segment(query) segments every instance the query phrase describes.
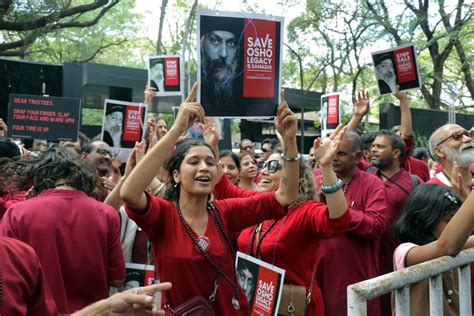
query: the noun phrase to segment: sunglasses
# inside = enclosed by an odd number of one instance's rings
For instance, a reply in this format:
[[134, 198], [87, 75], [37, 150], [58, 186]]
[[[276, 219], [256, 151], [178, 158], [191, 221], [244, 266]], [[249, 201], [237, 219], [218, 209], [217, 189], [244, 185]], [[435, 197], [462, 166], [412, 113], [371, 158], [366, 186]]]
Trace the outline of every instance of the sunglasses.
[[278, 160], [272, 160], [268, 161], [265, 161], [260, 163], [260, 169], [262, 170], [266, 168], [267, 168], [268, 172], [270, 173], [274, 173], [278, 170], [279, 170], [283, 169]]
[[468, 136], [466, 137], [474, 138], [474, 130], [465, 130], [463, 131], [459, 131], [455, 132], [448, 137], [439, 142], [436, 146], [438, 146], [440, 145], [451, 138], [456, 141], [457, 141], [461, 140], [463, 136]]

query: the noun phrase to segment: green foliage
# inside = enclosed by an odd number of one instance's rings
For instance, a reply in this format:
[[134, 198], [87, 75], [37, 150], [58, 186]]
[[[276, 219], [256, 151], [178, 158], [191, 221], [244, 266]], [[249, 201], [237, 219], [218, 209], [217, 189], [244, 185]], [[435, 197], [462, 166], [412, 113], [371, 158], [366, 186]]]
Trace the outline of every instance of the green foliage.
[[82, 114], [81, 118], [82, 118], [81, 124], [84, 125], [89, 125], [100, 126], [102, 125], [103, 115], [103, 109], [89, 108], [82, 108]]

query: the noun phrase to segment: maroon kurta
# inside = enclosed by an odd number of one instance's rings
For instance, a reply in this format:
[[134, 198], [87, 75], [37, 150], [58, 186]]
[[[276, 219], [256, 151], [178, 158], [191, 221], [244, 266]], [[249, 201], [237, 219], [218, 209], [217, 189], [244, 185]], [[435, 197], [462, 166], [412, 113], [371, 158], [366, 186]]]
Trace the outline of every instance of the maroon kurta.
[[[324, 241], [320, 246], [316, 260], [316, 270], [317, 280], [322, 291], [325, 303], [326, 315], [335, 316], [347, 316], [347, 286], [379, 275], [379, 249], [380, 239], [388, 222], [386, 212], [387, 204], [386, 195], [383, 182], [377, 177], [356, 168], [354, 175], [348, 186], [345, 196], [351, 217], [349, 231], [341, 236]], [[380, 303], [377, 298], [368, 302], [368, 315], [380, 315]]]
[[[232, 287], [206, 260], [202, 254], [195, 246], [179, 217], [176, 207], [172, 202], [156, 197], [152, 197], [147, 192], [148, 208], [145, 213], [141, 215], [126, 207], [129, 217], [137, 223], [146, 233], [152, 244], [155, 261], [159, 263], [157, 269], [161, 282], [171, 282], [173, 287], [166, 295], [173, 308], [197, 295], [201, 295], [207, 298], [211, 293], [216, 280], [219, 284], [215, 301], [212, 305], [217, 315], [248, 315], [248, 305], [244, 293], [239, 286], [240, 300], [240, 310], [234, 310], [231, 300], [235, 296]], [[213, 202], [222, 219], [225, 230], [231, 234], [270, 218], [280, 218], [286, 214], [286, 210], [277, 202], [274, 191], [253, 197], [222, 200]], [[234, 261], [230, 250], [213, 217], [209, 214], [208, 224], [204, 236], [209, 240], [209, 245], [206, 251], [215, 263], [219, 265], [226, 275], [236, 282], [234, 274]], [[196, 238], [200, 237], [193, 231], [192, 232]]]
[[403, 139], [406, 147], [406, 159], [402, 162], [401, 167], [406, 170], [411, 174], [417, 175], [423, 182], [427, 182], [430, 178], [429, 168], [425, 162], [421, 160], [415, 158], [410, 155], [412, 151], [414, 146], [414, 140], [412, 136], [411, 138]]
[[37, 196], [31, 199], [17, 203], [10, 207], [3, 218], [3, 235], [24, 241], [33, 247], [38, 255], [60, 313], [71, 313], [101, 299], [108, 297], [108, 289], [109, 281], [125, 279], [125, 265], [119, 239], [120, 233], [118, 213], [111, 207], [88, 197], [85, 193], [78, 191], [52, 189], [43, 191]]
[[54, 316], [58, 315], [57, 308], [43, 273], [42, 267], [36, 254], [31, 247], [20, 241], [13, 239], [4, 237], [0, 237], [0, 315], [29, 315]]

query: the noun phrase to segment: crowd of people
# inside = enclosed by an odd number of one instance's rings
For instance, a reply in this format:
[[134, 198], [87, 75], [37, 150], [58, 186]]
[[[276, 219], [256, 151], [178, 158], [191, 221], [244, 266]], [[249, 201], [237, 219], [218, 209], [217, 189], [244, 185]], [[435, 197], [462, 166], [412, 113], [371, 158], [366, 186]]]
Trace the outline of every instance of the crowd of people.
[[[242, 139], [238, 153], [219, 149], [219, 137], [214, 121], [207, 118], [201, 105], [195, 101], [197, 88], [195, 84], [170, 127], [162, 118], [149, 119], [144, 141], [135, 145], [125, 165], [117, 163], [108, 143], [81, 135], [76, 142], [62, 142], [29, 150], [8, 136], [8, 125], [0, 120], [0, 315], [58, 315], [149, 314], [232, 315], [249, 315], [254, 291], [251, 270], [236, 270], [235, 259], [237, 250], [285, 270], [283, 297], [278, 313], [284, 315], [347, 315], [347, 286], [365, 280], [445, 255], [455, 255], [463, 249], [474, 246], [474, 237], [470, 236], [474, 227], [474, 129], [453, 124], [440, 125], [429, 138], [429, 148], [416, 147], [407, 93], [396, 91], [401, 111], [400, 126], [371, 133], [362, 131], [359, 124], [370, 109], [369, 95], [363, 91], [353, 97], [354, 114], [347, 126], [339, 126], [328, 138], [315, 140], [306, 162], [298, 152], [296, 142], [297, 118], [289, 107], [282, 92], [275, 120], [276, 136], [263, 141], [259, 155], [251, 139]], [[160, 283], [111, 295], [110, 287], [122, 288], [126, 275], [125, 263], [154, 265], [156, 278]], [[459, 314], [457, 274], [449, 271], [443, 274], [444, 313]], [[428, 283], [425, 279], [411, 287], [411, 315], [426, 315], [428, 310]], [[390, 294], [368, 302], [368, 315], [391, 315], [392, 311]], [[198, 125], [202, 131], [202, 140], [184, 136], [189, 128]], [[144, 100], [149, 103], [156, 90], [148, 86]]]

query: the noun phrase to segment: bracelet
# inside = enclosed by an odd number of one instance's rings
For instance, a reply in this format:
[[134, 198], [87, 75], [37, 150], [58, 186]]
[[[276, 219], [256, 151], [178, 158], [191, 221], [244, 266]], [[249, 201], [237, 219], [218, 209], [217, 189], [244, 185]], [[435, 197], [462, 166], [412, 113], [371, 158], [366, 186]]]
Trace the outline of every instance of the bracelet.
[[281, 153], [281, 157], [284, 161], [293, 162], [291, 161], [296, 161], [300, 160], [300, 154], [299, 154], [295, 157], [286, 157], [282, 154]]
[[322, 183], [321, 190], [322, 192], [326, 194], [329, 194], [334, 193], [342, 188], [343, 184], [343, 181], [340, 179], [338, 179], [336, 183], [332, 185], [327, 186], [323, 184]]

